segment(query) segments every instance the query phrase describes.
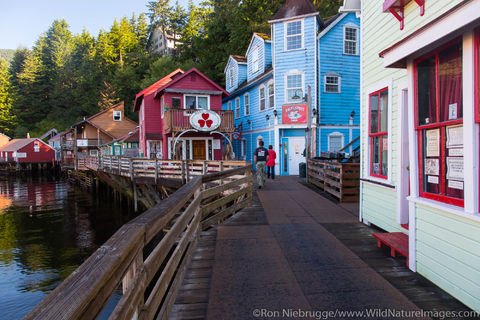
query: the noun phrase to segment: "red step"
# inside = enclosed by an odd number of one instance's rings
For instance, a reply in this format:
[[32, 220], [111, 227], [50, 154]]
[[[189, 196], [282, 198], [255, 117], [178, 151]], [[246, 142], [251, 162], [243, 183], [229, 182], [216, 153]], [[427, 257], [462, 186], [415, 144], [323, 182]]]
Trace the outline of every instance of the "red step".
[[391, 248], [391, 256], [395, 258], [397, 252], [406, 257], [407, 259], [407, 267], [408, 265], [408, 261], [409, 253], [408, 246], [409, 240], [407, 235], [401, 232], [393, 232], [391, 233], [377, 233], [371, 234], [378, 240], [377, 245], [380, 249], [384, 245]]
[[401, 224], [401, 227], [407, 230], [409, 230], [409, 224], [408, 223], [406, 224]]

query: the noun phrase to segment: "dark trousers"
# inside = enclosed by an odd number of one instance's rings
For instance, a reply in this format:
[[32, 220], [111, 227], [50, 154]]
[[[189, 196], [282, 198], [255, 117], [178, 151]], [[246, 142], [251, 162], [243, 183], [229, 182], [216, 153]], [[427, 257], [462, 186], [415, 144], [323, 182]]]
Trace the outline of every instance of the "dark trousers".
[[267, 166], [267, 178], [270, 178], [270, 175], [273, 180], [275, 178], [274, 167], [274, 166]]

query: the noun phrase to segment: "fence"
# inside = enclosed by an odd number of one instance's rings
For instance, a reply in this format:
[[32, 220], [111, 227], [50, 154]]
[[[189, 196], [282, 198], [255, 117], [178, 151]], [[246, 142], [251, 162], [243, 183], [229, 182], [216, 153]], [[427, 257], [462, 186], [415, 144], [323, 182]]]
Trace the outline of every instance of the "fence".
[[153, 178], [156, 180], [160, 177], [165, 178], [176, 178], [185, 181], [190, 181], [193, 177], [211, 173], [224, 171], [229, 169], [241, 167], [247, 164], [245, 161], [215, 161], [193, 160], [172, 160], [150, 159], [138, 159], [126, 157], [110, 156], [102, 156], [101, 158], [95, 157], [87, 157], [85, 161], [85, 167], [94, 170], [99, 170], [124, 176], [134, 178], [144, 178], [142, 177]]
[[360, 163], [340, 163], [331, 161], [327, 161], [310, 159], [308, 162], [308, 171], [309, 183], [315, 185], [321, 189], [337, 198], [342, 202], [356, 202], [359, 200], [360, 170]]
[[252, 165], [196, 177], [182, 187], [165, 201], [157, 205], [123, 226], [60, 285], [27, 315], [25, 319], [93, 319], [97, 317], [118, 287], [122, 287], [123, 294], [109, 319], [167, 319], [196, 246], [201, 231], [208, 228], [250, 204], [252, 193]]

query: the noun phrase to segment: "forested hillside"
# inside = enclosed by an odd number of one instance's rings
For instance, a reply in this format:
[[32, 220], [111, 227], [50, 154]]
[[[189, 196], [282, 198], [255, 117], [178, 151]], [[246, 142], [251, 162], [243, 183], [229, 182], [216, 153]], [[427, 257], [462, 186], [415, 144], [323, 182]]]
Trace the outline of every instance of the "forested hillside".
[[[127, 116], [136, 120], [137, 115], [130, 113], [136, 93], [178, 67], [186, 69], [194, 66], [223, 86], [223, 70], [229, 54], [244, 54], [253, 31], [270, 33], [269, 19], [283, 4], [286, 0], [218, 0], [201, 2], [197, 7], [191, 0], [186, 10], [177, 4], [172, 5], [169, 0], [150, 1], [144, 14], [114, 21], [109, 30], [101, 30], [98, 35], [92, 35], [86, 30], [79, 34], [71, 34], [67, 21], [57, 20], [42, 34], [31, 49], [20, 49], [15, 51], [10, 66], [0, 57], [0, 131], [11, 136], [24, 137], [28, 131], [34, 137], [53, 127], [63, 130], [75, 122], [121, 100], [125, 101]], [[182, 37], [177, 57], [161, 57], [147, 52], [148, 36], [154, 27], [171, 30]], [[324, 20], [338, 11], [341, 0], [318, 0], [314, 2]]]
[[15, 52], [15, 50], [9, 49], [0, 49], [0, 58], [3, 58], [8, 64], [11, 61]]

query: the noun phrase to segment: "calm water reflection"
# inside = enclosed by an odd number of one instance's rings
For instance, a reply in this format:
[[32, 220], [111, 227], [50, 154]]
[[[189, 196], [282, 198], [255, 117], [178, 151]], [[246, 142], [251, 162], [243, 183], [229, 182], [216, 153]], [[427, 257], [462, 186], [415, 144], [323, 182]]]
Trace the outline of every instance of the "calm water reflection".
[[8, 179], [0, 177], [0, 293], [1, 319], [20, 319], [25, 315], [75, 269], [97, 248], [102, 244], [123, 224], [133, 217], [129, 212], [134, 211], [115, 203], [106, 194], [97, 196], [71, 186], [64, 182], [45, 178], [29, 179]]

